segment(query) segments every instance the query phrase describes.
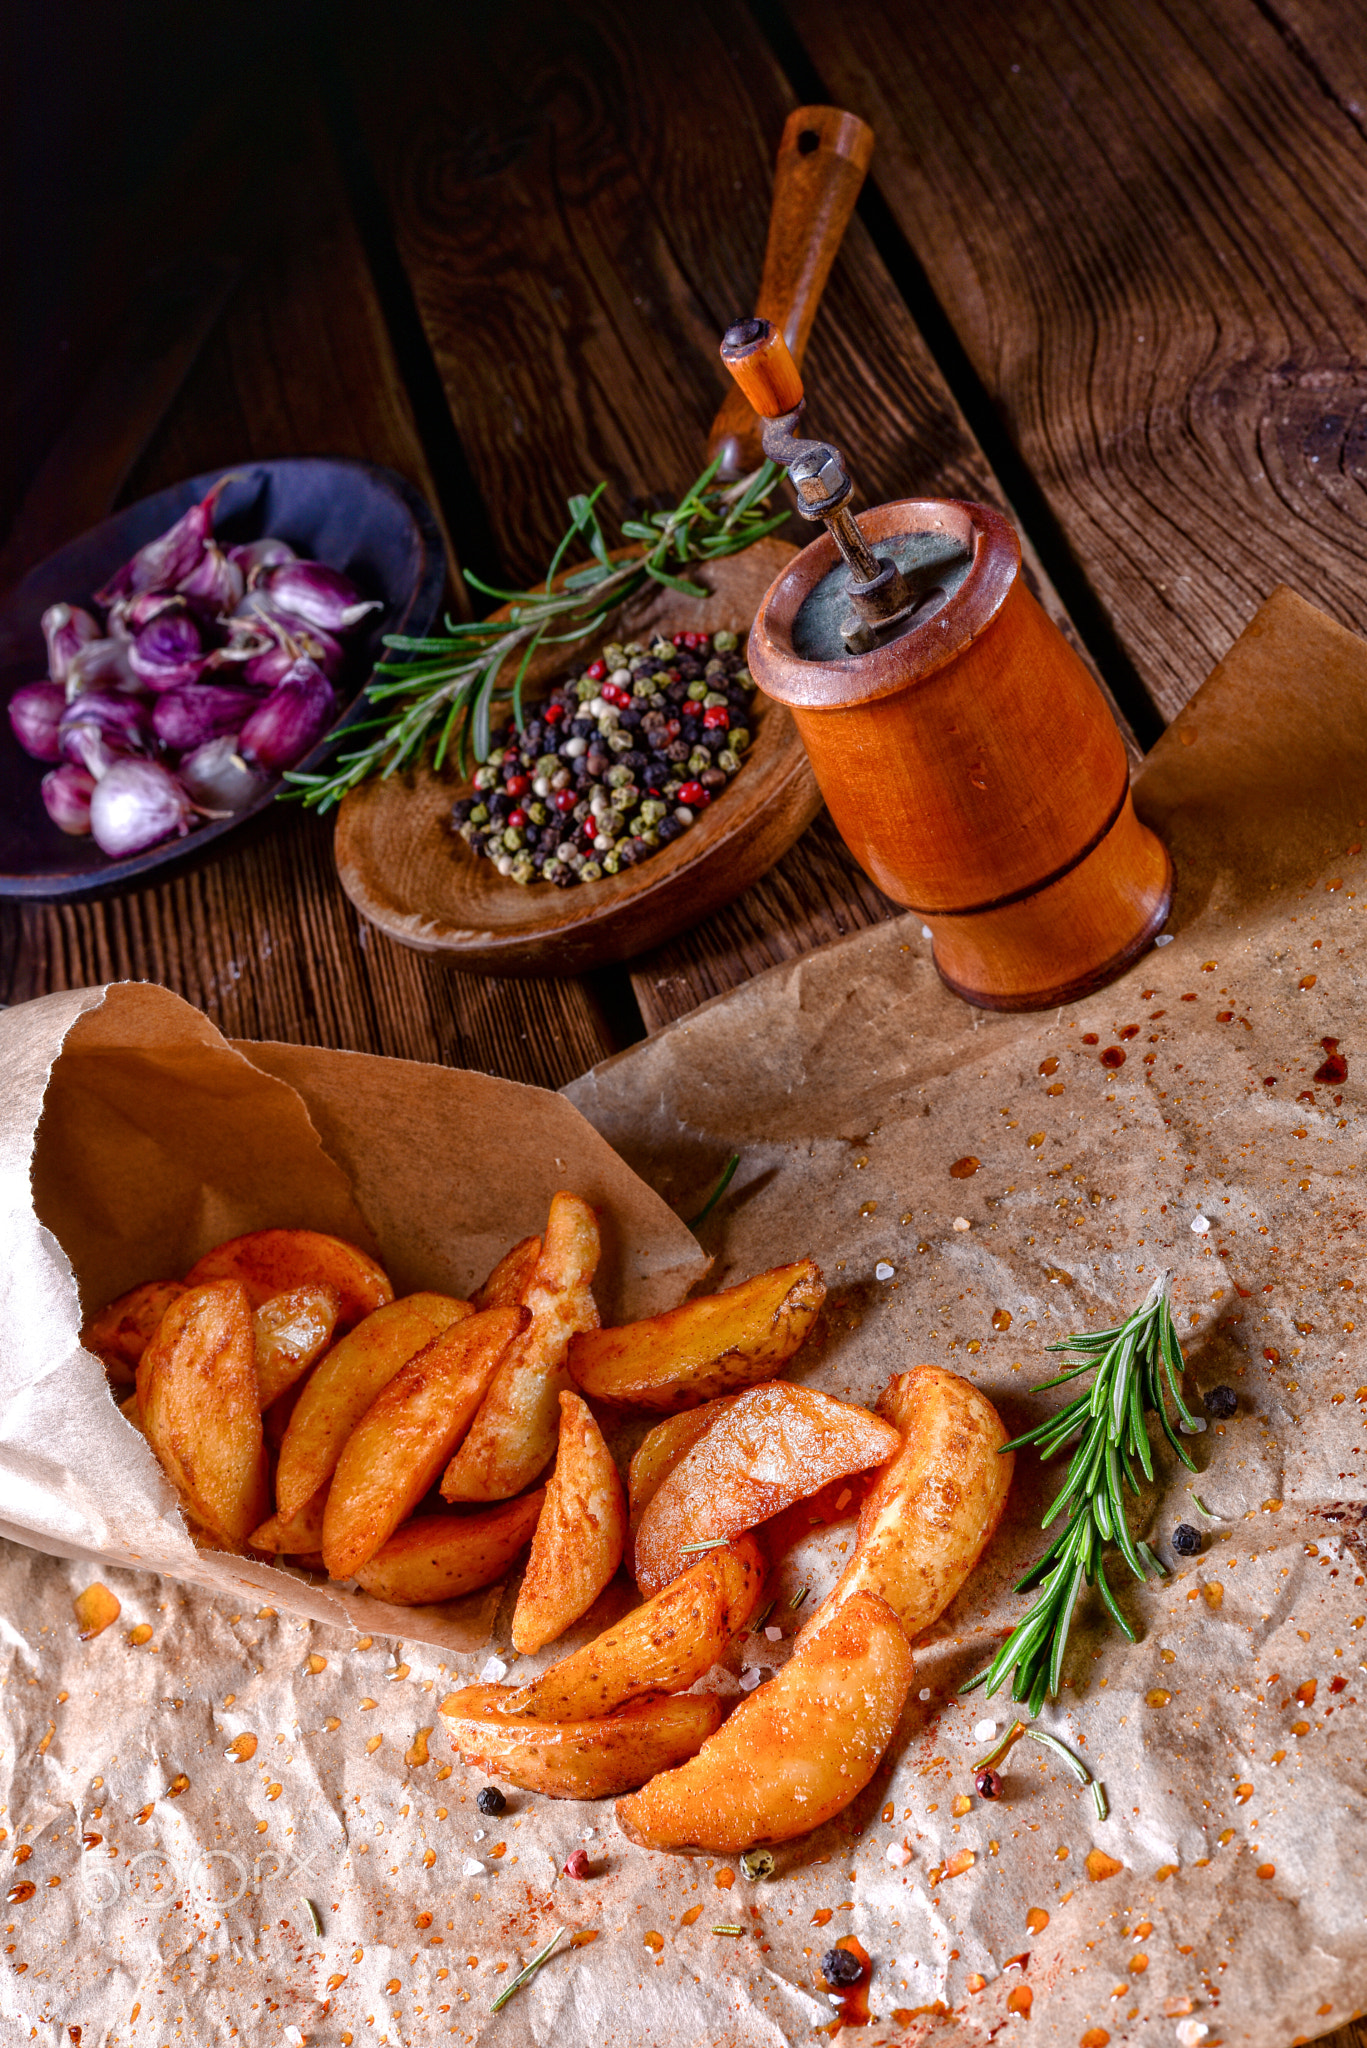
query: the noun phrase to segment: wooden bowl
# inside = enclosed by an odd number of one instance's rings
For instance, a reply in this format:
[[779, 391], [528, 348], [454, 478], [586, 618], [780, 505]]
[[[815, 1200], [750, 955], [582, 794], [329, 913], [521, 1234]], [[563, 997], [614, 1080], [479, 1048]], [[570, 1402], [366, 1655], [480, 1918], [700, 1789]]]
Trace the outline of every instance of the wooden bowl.
[[[775, 863], [815, 817], [822, 799], [789, 711], [756, 693], [751, 744], [740, 772], [684, 835], [627, 872], [567, 888], [541, 883], [522, 886], [499, 875], [492, 861], [473, 855], [449, 828], [450, 807], [470, 786], [455, 775], [422, 770], [367, 784], [344, 799], [338, 815], [334, 852], [342, 886], [361, 914], [392, 938], [419, 950], [450, 953], [463, 965], [496, 974], [571, 973], [625, 959], [668, 940], [739, 895]], [[627, 607], [611, 636], [638, 639], [682, 631], [748, 631], [766, 589], [797, 551], [771, 537], [690, 575], [713, 591], [706, 603], [664, 589]], [[542, 681], [569, 668], [574, 650], [560, 649]]]

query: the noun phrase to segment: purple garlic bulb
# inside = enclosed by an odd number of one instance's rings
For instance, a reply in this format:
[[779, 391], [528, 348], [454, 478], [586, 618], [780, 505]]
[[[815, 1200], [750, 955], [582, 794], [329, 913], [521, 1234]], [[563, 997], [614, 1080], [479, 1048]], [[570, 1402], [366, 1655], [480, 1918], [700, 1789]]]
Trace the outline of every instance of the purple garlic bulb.
[[236, 475], [227, 474], [217, 480], [201, 502], [193, 506], [165, 533], [146, 544], [94, 595], [98, 604], [109, 606], [119, 600], [140, 592], [174, 589], [195, 571], [212, 533], [214, 511], [221, 492]]
[[138, 691], [145, 687], [132, 670], [130, 658], [131, 643], [118, 637], [89, 641], [78, 649], [69, 662], [65, 679], [65, 692], [69, 703], [86, 692]]
[[243, 725], [239, 736], [241, 754], [249, 762], [271, 773], [299, 762], [323, 736], [336, 716], [336, 694], [318, 666], [306, 657], [296, 662], [256, 712]]
[[62, 758], [58, 728], [66, 704], [65, 691], [54, 682], [40, 682], [21, 687], [12, 694], [8, 706], [9, 717], [16, 739], [29, 755], [41, 761], [54, 762]]
[[241, 568], [210, 540], [190, 576], [179, 581], [179, 592], [212, 616], [231, 611], [244, 595], [245, 583]]
[[247, 764], [238, 750], [238, 735], [228, 734], [208, 741], [182, 759], [177, 770], [177, 776], [194, 802], [208, 813], [233, 814], [245, 809], [268, 791], [270, 784], [268, 776]]
[[284, 610], [307, 623], [334, 634], [347, 631], [373, 610], [384, 608], [381, 600], [362, 601], [354, 585], [337, 570], [318, 562], [298, 561], [269, 568], [256, 579], [254, 588], [268, 594]]
[[267, 536], [228, 549], [228, 557], [241, 571], [249, 589], [261, 571], [298, 559], [295, 552], [285, 541]]
[[161, 691], [194, 681], [202, 670], [206, 659], [199, 626], [187, 611], [166, 611], [140, 631], [130, 645], [129, 660], [133, 671], [148, 689]]
[[151, 711], [151, 725], [162, 745], [177, 752], [188, 752], [223, 734], [236, 733], [246, 719], [264, 703], [260, 691], [228, 684], [188, 683], [158, 694]]
[[195, 809], [183, 788], [167, 770], [151, 761], [127, 759], [118, 762], [96, 783], [90, 802], [90, 830], [104, 853], [116, 859], [132, 856], [176, 833], [183, 835], [189, 828]]
[[48, 653], [48, 673], [53, 683], [65, 683], [71, 660], [81, 647], [102, 637], [96, 619], [83, 609], [63, 603], [57, 603], [47, 608], [42, 616], [41, 625]]
[[90, 691], [65, 706], [58, 733], [61, 754], [99, 779], [120, 759], [153, 751], [148, 709], [140, 699]]
[[84, 836], [91, 832], [91, 800], [96, 780], [83, 767], [67, 762], [42, 778], [41, 791], [44, 804], [50, 818], [64, 832], [73, 836]]

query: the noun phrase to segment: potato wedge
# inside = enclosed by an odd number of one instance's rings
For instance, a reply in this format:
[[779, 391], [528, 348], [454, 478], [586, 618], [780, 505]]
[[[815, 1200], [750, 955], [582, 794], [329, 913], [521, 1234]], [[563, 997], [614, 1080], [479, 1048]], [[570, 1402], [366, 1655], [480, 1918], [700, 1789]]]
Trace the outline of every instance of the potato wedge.
[[245, 1289], [235, 1280], [221, 1280], [187, 1289], [167, 1310], [138, 1364], [138, 1392], [145, 1434], [168, 1475], [183, 1493], [194, 1515], [219, 1539], [238, 1546], [263, 1519], [267, 1508], [267, 1466], [256, 1380], [251, 1314]]
[[168, 1307], [185, 1291], [182, 1283], [171, 1280], [145, 1282], [117, 1298], [87, 1322], [81, 1332], [81, 1344], [101, 1359], [112, 1382], [132, 1385], [138, 1362]]
[[544, 1243], [522, 1300], [532, 1317], [525, 1335], [504, 1362], [465, 1441], [442, 1480], [441, 1492], [447, 1500], [500, 1500], [520, 1493], [539, 1478], [557, 1449], [560, 1393], [572, 1386], [565, 1361], [569, 1341], [577, 1331], [598, 1326], [598, 1316], [590, 1288], [601, 1246], [594, 1210], [576, 1196], [562, 1192], [552, 1197]]
[[186, 1286], [227, 1278], [238, 1280], [246, 1289], [254, 1311], [273, 1296], [307, 1285], [332, 1286], [340, 1297], [338, 1328], [345, 1333], [372, 1311], [394, 1300], [393, 1287], [379, 1265], [358, 1247], [330, 1235], [306, 1229], [269, 1229], [250, 1233], [217, 1246], [198, 1260], [186, 1276]]
[[721, 1658], [732, 1638], [746, 1626], [759, 1605], [765, 1578], [760, 1549], [753, 1535], [743, 1535], [729, 1548], [707, 1553], [662, 1592], [632, 1611], [594, 1640], [511, 1693], [506, 1710], [550, 1721], [588, 1720], [605, 1715], [631, 1700], [651, 1692], [682, 1693]]
[[634, 1560], [637, 1582], [643, 1593], [653, 1594], [677, 1577], [691, 1561], [685, 1546], [712, 1538], [738, 1536], [836, 1478], [882, 1463], [901, 1447], [896, 1429], [866, 1410], [817, 1391], [771, 1381], [730, 1398], [726, 1409], [668, 1475], [644, 1511], [635, 1533]]
[[436, 1293], [420, 1293], [404, 1297], [377, 1310], [338, 1341], [313, 1372], [291, 1414], [282, 1442], [276, 1480], [277, 1503], [283, 1515], [293, 1516], [330, 1477], [349, 1435], [378, 1395], [408, 1361], [446, 1329], [475, 1313], [469, 1303]]
[[805, 1834], [840, 1812], [869, 1783], [896, 1729], [912, 1678], [913, 1662], [903, 1629], [891, 1609], [874, 1595], [857, 1592], [829, 1618], [821, 1631], [802, 1643], [779, 1673], [740, 1705], [691, 1761], [653, 1780], [615, 1807], [619, 1824], [630, 1839], [642, 1847], [732, 1853]]
[[457, 1321], [413, 1357], [390, 1379], [348, 1437], [333, 1475], [325, 1509], [322, 1550], [331, 1577], [345, 1579], [362, 1570], [424, 1496], [466, 1432], [503, 1357], [530, 1320], [525, 1308], [490, 1309]]
[[364, 1591], [396, 1605], [417, 1605], [450, 1600], [489, 1585], [502, 1576], [532, 1538], [544, 1497], [542, 1489], [484, 1512], [468, 1515], [436, 1514], [417, 1517], [397, 1530], [356, 1577]]
[[721, 1722], [723, 1707], [716, 1695], [651, 1696], [637, 1700], [614, 1716], [574, 1722], [543, 1722], [498, 1711], [509, 1689], [480, 1684], [447, 1697], [439, 1708], [460, 1759], [503, 1781], [547, 1796], [582, 1800], [604, 1798], [637, 1785], [695, 1753]]
[[580, 1332], [571, 1340], [567, 1364], [576, 1383], [589, 1397], [673, 1413], [774, 1377], [805, 1339], [826, 1296], [819, 1267], [807, 1259], [762, 1273], [718, 1294], [690, 1300], [670, 1311], [623, 1327]]
[[513, 1246], [496, 1265], [471, 1298], [476, 1309], [498, 1306], [515, 1306], [523, 1303], [526, 1290], [531, 1282], [543, 1248], [541, 1236], [529, 1236]]
[[260, 1403], [263, 1412], [310, 1369], [330, 1344], [340, 1311], [340, 1297], [334, 1287], [310, 1285], [271, 1298], [253, 1313], [253, 1334]]
[[512, 1621], [512, 1645], [523, 1654], [532, 1654], [557, 1638], [590, 1608], [621, 1564], [626, 1534], [626, 1503], [617, 1468], [592, 1413], [579, 1394], [560, 1393], [560, 1433], [555, 1467], [546, 1491]]
[[892, 1378], [879, 1401], [878, 1412], [901, 1431], [901, 1448], [878, 1476], [861, 1510], [857, 1543], [849, 1565], [802, 1632], [803, 1637], [821, 1627], [827, 1614], [858, 1592], [872, 1592], [889, 1603], [913, 1642], [949, 1605], [977, 1563], [1000, 1522], [1012, 1478], [1014, 1454], [998, 1455], [1008, 1435], [994, 1407], [968, 1380], [928, 1364]]
[[294, 1517], [287, 1518], [277, 1513], [251, 1532], [248, 1542], [250, 1548], [274, 1554], [295, 1557], [318, 1553], [321, 1545], [327, 1489], [324, 1485]]
[[723, 1401], [719, 1400], [668, 1418], [651, 1429], [631, 1458], [628, 1476], [628, 1499], [630, 1523], [634, 1530], [652, 1499], [674, 1467], [694, 1446], [723, 1412]]

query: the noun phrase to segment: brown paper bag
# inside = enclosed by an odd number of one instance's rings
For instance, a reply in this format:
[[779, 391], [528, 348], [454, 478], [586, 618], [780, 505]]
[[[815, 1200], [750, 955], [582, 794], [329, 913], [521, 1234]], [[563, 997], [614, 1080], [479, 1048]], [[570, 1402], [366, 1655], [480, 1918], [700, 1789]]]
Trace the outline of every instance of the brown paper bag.
[[304, 1573], [194, 1546], [168, 1482], [142, 1436], [119, 1414], [100, 1363], [79, 1344], [84, 1318], [140, 1280], [178, 1276], [217, 1241], [268, 1225], [318, 1228], [362, 1244], [385, 1264], [399, 1294], [423, 1287], [467, 1295], [511, 1242], [543, 1227], [549, 1197], [562, 1186], [588, 1199], [602, 1215], [605, 1254], [595, 1290], [604, 1321], [625, 1320], [674, 1304], [708, 1265], [691, 1234], [561, 1096], [476, 1073], [289, 1045], [229, 1045], [204, 1017], [167, 990], [142, 983], [54, 994], [0, 1015], [0, 1064], [8, 1077], [0, 1137], [0, 1533], [58, 1555], [149, 1567], [222, 1591], [262, 1593], [277, 1608], [467, 1650], [486, 1638], [499, 1587], [439, 1607], [397, 1610]]

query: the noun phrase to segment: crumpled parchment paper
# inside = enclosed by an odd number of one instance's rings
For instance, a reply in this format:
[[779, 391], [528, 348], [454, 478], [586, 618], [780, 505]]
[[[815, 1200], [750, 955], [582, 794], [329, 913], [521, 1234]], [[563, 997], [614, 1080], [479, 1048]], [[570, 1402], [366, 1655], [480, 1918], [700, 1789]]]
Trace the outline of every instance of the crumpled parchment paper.
[[[1044, 1541], [1037, 1524], [1058, 1478], [1023, 1453], [1005, 1526], [987, 1561], [924, 1645], [900, 1736], [868, 1789], [838, 1821], [779, 1852], [775, 1877], [752, 1887], [731, 1858], [651, 1856], [624, 1842], [609, 1809], [511, 1794], [503, 1817], [476, 1812], [479, 1777], [453, 1762], [437, 1709], [447, 1687], [479, 1674], [486, 1655], [355, 1633], [139, 1572], [101, 1570], [125, 1605], [118, 1624], [82, 1646], [69, 1605], [92, 1569], [11, 1547], [5, 1563], [1, 1849], [35, 1893], [9, 1909], [3, 2000], [28, 2039], [80, 2024], [83, 2042], [268, 2041], [799, 2044], [839, 2021], [815, 1969], [832, 1938], [853, 1932], [873, 1957], [871, 2029], [848, 2040], [987, 2041], [1005, 2028], [1072, 2044], [1285, 2042], [1330, 2031], [1367, 2001], [1367, 1900], [1362, 1886], [1367, 1366], [1362, 1352], [1358, 924], [1367, 893], [1367, 648], [1287, 592], [1277, 593], [1149, 758], [1135, 793], [1178, 864], [1172, 939], [1101, 996], [1039, 1018], [972, 1014], [937, 982], [919, 920], [907, 918], [759, 978], [576, 1083], [568, 1095], [650, 1185], [689, 1215], [732, 1149], [743, 1155], [731, 1195], [704, 1233], [718, 1283], [811, 1252], [832, 1292], [794, 1377], [871, 1402], [890, 1373], [929, 1359], [973, 1376], [1018, 1430], [1067, 1394], [1033, 1395], [1052, 1336], [1117, 1318], [1170, 1269], [1192, 1396], [1219, 1383], [1238, 1391], [1238, 1415], [1192, 1439], [1199, 1477], [1166, 1458], [1136, 1517], [1171, 1576], [1139, 1588], [1117, 1563], [1111, 1579], [1140, 1639], [1131, 1647], [1089, 1601], [1074, 1627], [1060, 1698], [1041, 1717], [1106, 1784], [1107, 1821], [1051, 1751], [1025, 1740], [1011, 1753], [999, 1802], [974, 1798], [969, 1763], [1013, 1717], [1009, 1700], [956, 1696], [1027, 1602], [1009, 1588]], [[733, 1692], [741, 1668], [777, 1669], [800, 1618], [788, 1601], [822, 1594], [854, 1539], [850, 1516], [813, 1531], [778, 1575], [779, 1642], [748, 1636], [705, 1683]], [[558, 1925], [581, 1937], [495, 2016], [490, 2001]], [[587, 1883], [555, 1875], [578, 1844], [594, 1858]], [[1178, 1520], [1203, 1531], [1201, 1556], [1174, 1556]], [[619, 1586], [573, 1642], [624, 1603]], [[257, 1737], [252, 1758], [225, 1754], [241, 1733]], [[314, 1113], [332, 1157], [356, 1163]], [[563, 1648], [515, 1664], [527, 1676]]]

